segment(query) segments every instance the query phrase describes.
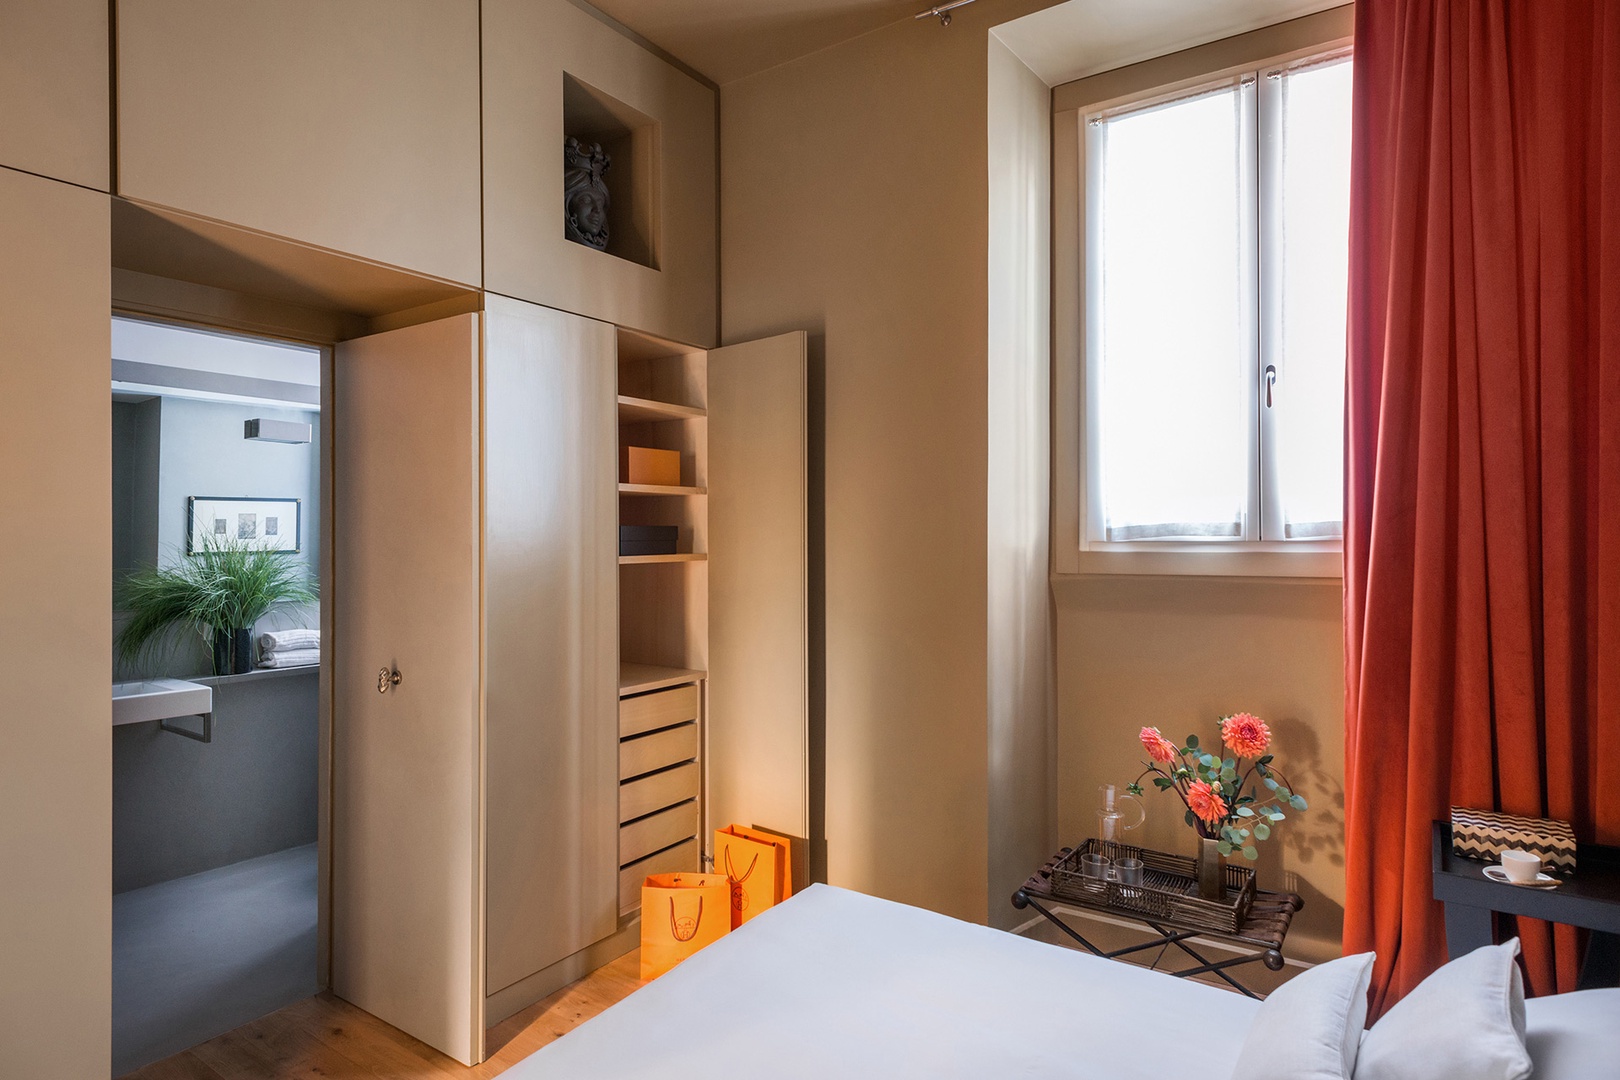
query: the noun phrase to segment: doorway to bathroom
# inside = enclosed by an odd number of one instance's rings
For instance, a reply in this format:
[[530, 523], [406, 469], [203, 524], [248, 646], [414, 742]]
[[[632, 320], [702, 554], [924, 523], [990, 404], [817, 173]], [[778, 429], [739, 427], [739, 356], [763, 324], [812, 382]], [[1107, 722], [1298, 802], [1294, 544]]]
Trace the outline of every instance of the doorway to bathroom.
[[321, 987], [320, 833], [323, 480], [322, 348], [115, 314], [111, 338], [113, 645], [113, 1076], [120, 1076], [318, 992]]

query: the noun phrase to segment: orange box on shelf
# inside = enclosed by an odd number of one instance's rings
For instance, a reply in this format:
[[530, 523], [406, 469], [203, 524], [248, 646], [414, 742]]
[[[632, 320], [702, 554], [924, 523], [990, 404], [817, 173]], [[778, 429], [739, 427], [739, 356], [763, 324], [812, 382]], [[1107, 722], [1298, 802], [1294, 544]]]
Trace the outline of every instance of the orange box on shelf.
[[681, 482], [681, 456], [679, 451], [629, 446], [622, 446], [620, 458], [620, 482], [630, 484], [666, 486], [679, 486]]

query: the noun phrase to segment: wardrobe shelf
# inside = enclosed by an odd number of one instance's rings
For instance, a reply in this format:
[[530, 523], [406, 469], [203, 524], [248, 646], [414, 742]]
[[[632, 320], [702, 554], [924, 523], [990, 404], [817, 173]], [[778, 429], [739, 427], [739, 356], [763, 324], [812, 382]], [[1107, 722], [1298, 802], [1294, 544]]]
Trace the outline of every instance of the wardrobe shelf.
[[627, 661], [620, 661], [620, 697], [636, 694], [694, 682], [707, 678], [707, 671], [635, 663]]
[[623, 395], [617, 397], [619, 418], [622, 423], [634, 423], [674, 421], [706, 418], [706, 409]]
[[707, 561], [707, 555], [702, 553], [676, 553], [668, 554], [619, 556], [619, 565], [639, 565], [659, 563], [677, 563]]
[[621, 495], [654, 496], [700, 496], [708, 494], [706, 487], [673, 486], [619, 483], [618, 490]]

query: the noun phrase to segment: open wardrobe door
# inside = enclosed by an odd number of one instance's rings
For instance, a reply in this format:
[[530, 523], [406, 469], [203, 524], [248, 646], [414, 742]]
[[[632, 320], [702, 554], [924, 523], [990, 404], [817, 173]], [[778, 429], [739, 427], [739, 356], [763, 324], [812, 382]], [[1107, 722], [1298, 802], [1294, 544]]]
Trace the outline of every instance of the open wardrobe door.
[[792, 836], [803, 852], [809, 829], [807, 471], [807, 335], [797, 332], [712, 350], [708, 353], [709, 597], [708, 805], [710, 826], [749, 825]]
[[345, 342], [337, 347], [334, 362], [332, 869], [333, 992], [468, 1065], [482, 1059], [480, 812], [479, 577], [480, 315], [467, 314]]

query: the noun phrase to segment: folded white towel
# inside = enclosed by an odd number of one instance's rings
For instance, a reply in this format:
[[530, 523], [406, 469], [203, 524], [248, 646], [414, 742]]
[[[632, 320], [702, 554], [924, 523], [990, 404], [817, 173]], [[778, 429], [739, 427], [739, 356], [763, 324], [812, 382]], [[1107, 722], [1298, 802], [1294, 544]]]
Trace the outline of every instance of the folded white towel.
[[276, 668], [317, 665], [320, 660], [320, 649], [305, 649], [271, 653], [261, 657], [259, 667]]
[[320, 641], [320, 631], [315, 629], [292, 629], [262, 633], [259, 640], [261, 655], [296, 650], [318, 648]]

